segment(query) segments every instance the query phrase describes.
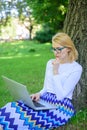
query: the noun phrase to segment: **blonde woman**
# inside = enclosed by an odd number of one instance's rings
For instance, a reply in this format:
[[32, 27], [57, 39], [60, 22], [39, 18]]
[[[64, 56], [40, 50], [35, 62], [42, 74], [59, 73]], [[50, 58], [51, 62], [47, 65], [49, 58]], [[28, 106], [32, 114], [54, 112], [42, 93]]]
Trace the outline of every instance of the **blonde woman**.
[[80, 79], [82, 72], [82, 68], [80, 64], [76, 62], [76, 61], [78, 57], [78, 53], [71, 39], [67, 34], [63, 33], [57, 33], [52, 39], [52, 44], [53, 52], [55, 57], [54, 59], [50, 59], [47, 63], [45, 77], [44, 83], [43, 87], [41, 91], [35, 94], [32, 94], [31, 98], [35, 101], [39, 100], [40, 97], [41, 99], [57, 105], [57, 109], [38, 111], [36, 111], [28, 107], [24, 104], [20, 102], [13, 102], [9, 103], [2, 108], [0, 110], [0, 122], [3, 126], [4, 129], [9, 128], [11, 128], [17, 130], [48, 130], [51, 128], [55, 128], [65, 124], [69, 121], [69, 119], [75, 115], [75, 111], [73, 105], [71, 101], [72, 101], [73, 92], [75, 88], [76, 85]]

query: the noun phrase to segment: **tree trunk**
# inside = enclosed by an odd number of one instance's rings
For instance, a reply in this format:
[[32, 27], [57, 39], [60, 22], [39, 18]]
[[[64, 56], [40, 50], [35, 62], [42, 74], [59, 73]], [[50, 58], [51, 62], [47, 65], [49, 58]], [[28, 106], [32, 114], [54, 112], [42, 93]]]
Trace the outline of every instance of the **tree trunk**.
[[65, 32], [71, 37], [74, 42], [77, 49], [79, 53], [79, 57], [78, 62], [82, 65], [83, 69], [82, 77], [81, 78], [74, 92], [73, 100], [75, 108], [78, 110], [85, 106], [86, 108], [87, 104], [87, 0], [69, 0], [69, 5], [67, 13], [64, 24], [64, 32]]

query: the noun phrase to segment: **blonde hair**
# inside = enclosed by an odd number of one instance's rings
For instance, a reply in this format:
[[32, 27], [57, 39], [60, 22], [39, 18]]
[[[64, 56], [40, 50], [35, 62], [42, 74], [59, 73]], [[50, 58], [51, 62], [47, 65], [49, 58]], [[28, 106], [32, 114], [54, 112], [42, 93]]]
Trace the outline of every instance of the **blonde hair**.
[[53, 46], [58, 44], [62, 46], [64, 46], [68, 48], [70, 48], [69, 57], [69, 62], [71, 62], [78, 59], [78, 53], [73, 42], [69, 36], [67, 34], [63, 33], [57, 33], [57, 34], [53, 36], [52, 40], [52, 44]]

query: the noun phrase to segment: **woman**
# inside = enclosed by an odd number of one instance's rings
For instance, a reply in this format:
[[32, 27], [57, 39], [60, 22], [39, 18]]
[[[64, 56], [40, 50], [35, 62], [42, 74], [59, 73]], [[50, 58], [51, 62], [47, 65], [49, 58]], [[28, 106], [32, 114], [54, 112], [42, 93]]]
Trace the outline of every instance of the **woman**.
[[36, 101], [40, 98], [56, 105], [57, 105], [57, 109], [48, 110], [44, 110], [36, 111], [28, 107], [24, 104], [21, 102], [13, 102], [9, 103], [2, 108], [0, 110], [0, 123], [4, 130], [8, 130], [11, 128], [17, 130], [47, 130], [51, 128], [55, 128], [60, 126], [63, 125], [68, 122], [68, 121], [75, 113], [74, 108], [71, 102], [74, 89], [80, 78], [82, 73], [82, 69], [81, 65], [76, 62], [76, 61], [78, 57], [78, 53], [71, 39], [67, 34], [63, 33], [57, 33], [52, 39], [52, 44], [53, 50], [55, 57], [55, 59], [53, 59], [49, 60], [46, 67], [46, 71], [43, 89], [39, 92], [31, 95], [32, 100]]

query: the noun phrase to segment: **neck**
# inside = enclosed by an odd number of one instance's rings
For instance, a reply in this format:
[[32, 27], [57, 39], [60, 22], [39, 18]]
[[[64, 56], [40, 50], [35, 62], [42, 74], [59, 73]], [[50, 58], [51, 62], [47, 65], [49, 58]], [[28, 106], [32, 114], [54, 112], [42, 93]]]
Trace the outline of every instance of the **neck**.
[[61, 60], [60, 63], [62, 64], [66, 63], [70, 63], [69, 59], [67, 58], [65, 58]]

